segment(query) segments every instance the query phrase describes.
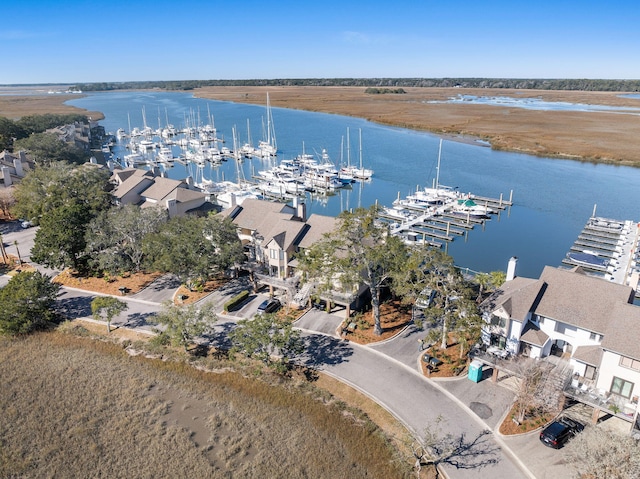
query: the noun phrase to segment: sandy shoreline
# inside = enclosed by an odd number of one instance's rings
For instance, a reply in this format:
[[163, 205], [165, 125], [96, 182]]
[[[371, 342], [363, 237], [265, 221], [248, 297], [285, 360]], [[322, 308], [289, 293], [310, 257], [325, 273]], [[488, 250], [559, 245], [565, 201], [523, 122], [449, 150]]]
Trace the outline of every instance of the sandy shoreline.
[[[548, 101], [640, 108], [640, 100], [622, 97], [620, 92], [596, 92], [484, 89], [434, 88], [405, 88], [406, 94], [367, 94], [364, 87], [207, 87], [192, 91], [197, 97], [242, 103], [265, 105], [267, 91], [272, 106], [360, 117], [376, 123], [439, 134], [450, 140], [480, 145], [490, 145], [495, 149], [555, 158], [564, 158], [601, 163], [640, 166], [640, 114], [622, 114], [618, 112], [561, 111], [529, 110], [515, 107], [456, 103], [438, 103], [456, 95], [503, 96], [518, 98], [538, 98]], [[76, 113], [80, 111], [97, 120], [104, 118], [102, 112], [89, 112], [62, 104], [71, 98], [78, 98], [77, 93], [35, 96], [0, 96], [0, 116], [15, 119], [25, 115], [49, 113]]]

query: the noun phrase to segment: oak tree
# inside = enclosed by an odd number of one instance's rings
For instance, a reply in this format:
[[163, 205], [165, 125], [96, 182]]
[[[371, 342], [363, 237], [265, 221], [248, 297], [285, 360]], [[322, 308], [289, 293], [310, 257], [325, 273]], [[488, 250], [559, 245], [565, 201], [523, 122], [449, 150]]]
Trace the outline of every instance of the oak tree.
[[25, 334], [44, 327], [56, 317], [53, 308], [60, 286], [51, 282], [49, 277], [37, 271], [24, 271], [15, 275], [0, 291], [0, 333], [10, 335]]
[[112, 319], [116, 316], [128, 309], [128, 304], [112, 296], [98, 296], [91, 301], [91, 309], [94, 319], [99, 320], [103, 319], [106, 320], [108, 334], [111, 330], [110, 327]]

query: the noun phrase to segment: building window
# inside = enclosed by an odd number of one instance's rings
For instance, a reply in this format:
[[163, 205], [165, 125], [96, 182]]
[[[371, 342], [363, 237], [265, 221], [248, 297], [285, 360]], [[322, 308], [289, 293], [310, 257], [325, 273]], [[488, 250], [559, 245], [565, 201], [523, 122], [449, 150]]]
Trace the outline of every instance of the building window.
[[555, 331], [561, 334], [563, 334], [570, 337], [574, 337], [576, 336], [577, 328], [573, 326], [563, 323], [557, 322], [555, 326]]
[[590, 340], [598, 342], [600, 342], [601, 339], [599, 334], [595, 333], [596, 332], [591, 332], [590, 335]]
[[278, 250], [272, 249], [270, 249], [270, 259], [279, 259]]
[[631, 394], [633, 390], [634, 384], [621, 378], [614, 377], [612, 382], [611, 391], [613, 393], [621, 396], [627, 398], [631, 397]]
[[506, 320], [505, 318], [494, 315], [491, 316], [490, 324], [495, 326], [496, 325], [502, 328], [505, 328], [506, 324]]
[[586, 365], [584, 376], [587, 379], [594, 380], [596, 376], [596, 369], [595, 367], [590, 365]]
[[640, 371], [640, 361], [630, 358], [622, 356], [620, 358], [619, 365], [636, 371]]

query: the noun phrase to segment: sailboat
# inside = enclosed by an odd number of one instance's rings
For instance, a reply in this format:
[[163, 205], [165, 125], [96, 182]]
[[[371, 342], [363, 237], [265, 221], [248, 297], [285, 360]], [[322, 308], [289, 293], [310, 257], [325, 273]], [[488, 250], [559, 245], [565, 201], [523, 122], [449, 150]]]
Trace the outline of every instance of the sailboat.
[[277, 146], [270, 103], [269, 99], [269, 95], [267, 92], [267, 102], [266, 106], [267, 112], [267, 123], [265, 135], [263, 140], [259, 142], [258, 148], [262, 157], [264, 158], [273, 157], [277, 156]]
[[[359, 167], [349, 165], [349, 166], [342, 168], [347, 173], [351, 173], [352, 177], [356, 179], [365, 180], [370, 180], [374, 173], [373, 170], [369, 169], [363, 167], [362, 150], [362, 136], [361, 129], [359, 129]], [[348, 146], [348, 162], [349, 160], [349, 140], [347, 140]], [[349, 130], [347, 130], [347, 134], [349, 134]]]
[[247, 119], [247, 133], [248, 141], [240, 147], [240, 153], [246, 158], [251, 158], [255, 156], [260, 156], [260, 150], [253, 147], [251, 138], [250, 127], [249, 119]]
[[439, 146], [435, 179], [431, 188], [425, 187], [422, 189], [417, 189], [414, 194], [407, 196], [407, 201], [411, 201], [414, 205], [419, 204], [434, 206], [444, 205], [458, 200], [461, 196], [456, 188], [439, 184], [440, 167], [442, 144], [442, 139], [440, 139]]

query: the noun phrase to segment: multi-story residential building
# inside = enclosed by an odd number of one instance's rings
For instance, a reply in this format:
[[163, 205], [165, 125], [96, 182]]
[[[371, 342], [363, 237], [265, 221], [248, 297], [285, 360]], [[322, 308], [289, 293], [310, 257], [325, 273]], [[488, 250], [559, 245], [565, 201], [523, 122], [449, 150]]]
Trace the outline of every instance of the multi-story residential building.
[[485, 322], [482, 339], [485, 344], [505, 350], [512, 354], [538, 358], [557, 356], [567, 361], [573, 370], [573, 392], [583, 392], [585, 401], [602, 409], [608, 409], [628, 419], [636, 418], [640, 393], [640, 307], [633, 304], [635, 295], [635, 287], [615, 283], [587, 274], [579, 266], [570, 270], [546, 266], [538, 279], [515, 277], [515, 258], [512, 258], [506, 282], [481, 305]]

